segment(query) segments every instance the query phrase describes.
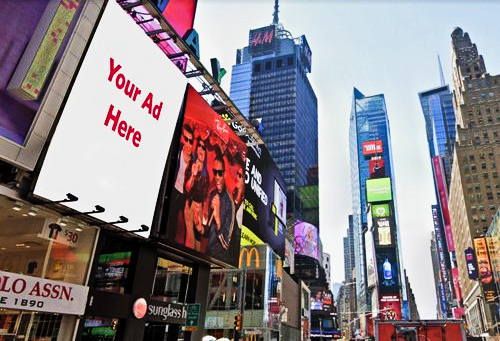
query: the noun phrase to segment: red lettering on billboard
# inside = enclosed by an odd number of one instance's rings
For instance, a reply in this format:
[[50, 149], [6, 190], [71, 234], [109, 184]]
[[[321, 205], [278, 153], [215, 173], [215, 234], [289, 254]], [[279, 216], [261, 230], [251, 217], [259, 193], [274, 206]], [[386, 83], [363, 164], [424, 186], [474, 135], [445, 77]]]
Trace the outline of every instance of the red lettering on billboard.
[[114, 78], [115, 84], [118, 89], [121, 90], [123, 89], [126, 96], [130, 98], [134, 101], [136, 101], [137, 97], [141, 92], [139, 88], [129, 80], [125, 78], [125, 75], [121, 73], [117, 74], [117, 72], [123, 67], [118, 64], [115, 67], [115, 62], [113, 58], [110, 58], [110, 71], [108, 77], [108, 81], [113, 82], [113, 76]]
[[109, 108], [108, 113], [105, 119], [104, 123], [105, 127], [109, 125], [110, 121], [112, 122], [111, 131], [116, 131], [118, 127], [117, 133], [121, 137], [128, 141], [132, 134], [132, 143], [135, 147], [139, 147], [141, 139], [141, 133], [133, 127], [128, 124], [125, 120], [120, 120], [121, 115], [121, 111], [117, 109], [117, 113], [113, 116], [114, 106], [111, 104]]
[[373, 141], [364, 141], [362, 144], [363, 155], [367, 155], [378, 154], [383, 152], [382, 141], [380, 140], [375, 140]]

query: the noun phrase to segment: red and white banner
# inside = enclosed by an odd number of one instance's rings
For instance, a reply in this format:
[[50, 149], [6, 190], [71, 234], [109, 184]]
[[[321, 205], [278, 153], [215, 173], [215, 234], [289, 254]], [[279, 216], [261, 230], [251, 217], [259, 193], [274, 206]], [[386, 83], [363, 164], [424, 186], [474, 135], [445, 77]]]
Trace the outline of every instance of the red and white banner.
[[362, 142], [363, 155], [366, 156], [366, 155], [379, 154], [383, 152], [382, 140], [374, 140], [372, 141], [366, 141]]
[[49, 280], [35, 277], [0, 271], [0, 309], [13, 309], [79, 315], [83, 315], [86, 305], [89, 287], [85, 286], [58, 281]]

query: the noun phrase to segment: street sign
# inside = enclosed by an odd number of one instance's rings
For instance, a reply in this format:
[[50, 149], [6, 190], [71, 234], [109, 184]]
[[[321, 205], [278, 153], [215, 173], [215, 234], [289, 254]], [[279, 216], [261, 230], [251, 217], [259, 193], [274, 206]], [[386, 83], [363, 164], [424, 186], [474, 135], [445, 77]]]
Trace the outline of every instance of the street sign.
[[185, 330], [196, 330], [199, 325], [199, 321], [201, 305], [199, 303], [196, 303], [192, 304], [188, 304], [187, 307], [187, 313], [185, 325], [186, 326]]

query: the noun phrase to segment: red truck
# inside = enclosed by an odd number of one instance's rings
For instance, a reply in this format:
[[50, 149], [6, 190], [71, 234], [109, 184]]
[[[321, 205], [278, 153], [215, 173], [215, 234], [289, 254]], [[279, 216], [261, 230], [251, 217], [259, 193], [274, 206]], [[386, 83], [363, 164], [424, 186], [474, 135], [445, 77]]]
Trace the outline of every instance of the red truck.
[[465, 341], [466, 339], [463, 320], [415, 320], [407, 321], [403, 320], [389, 321], [385, 321], [375, 320], [375, 340], [382, 341]]

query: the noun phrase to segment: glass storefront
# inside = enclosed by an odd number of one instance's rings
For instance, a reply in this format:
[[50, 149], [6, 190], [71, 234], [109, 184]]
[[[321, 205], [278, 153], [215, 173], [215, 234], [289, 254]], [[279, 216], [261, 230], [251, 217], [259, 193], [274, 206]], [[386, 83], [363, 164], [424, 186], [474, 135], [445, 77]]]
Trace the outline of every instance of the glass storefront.
[[64, 339], [70, 339], [76, 322], [76, 316], [85, 308], [86, 294], [85, 283], [96, 237], [97, 229], [70, 217], [64, 217], [47, 209], [41, 205], [34, 205], [27, 202], [14, 200], [0, 195], [0, 279], [3, 302], [0, 311], [0, 341], [19, 339], [44, 341], [62, 339], [60, 334], [64, 334]]

